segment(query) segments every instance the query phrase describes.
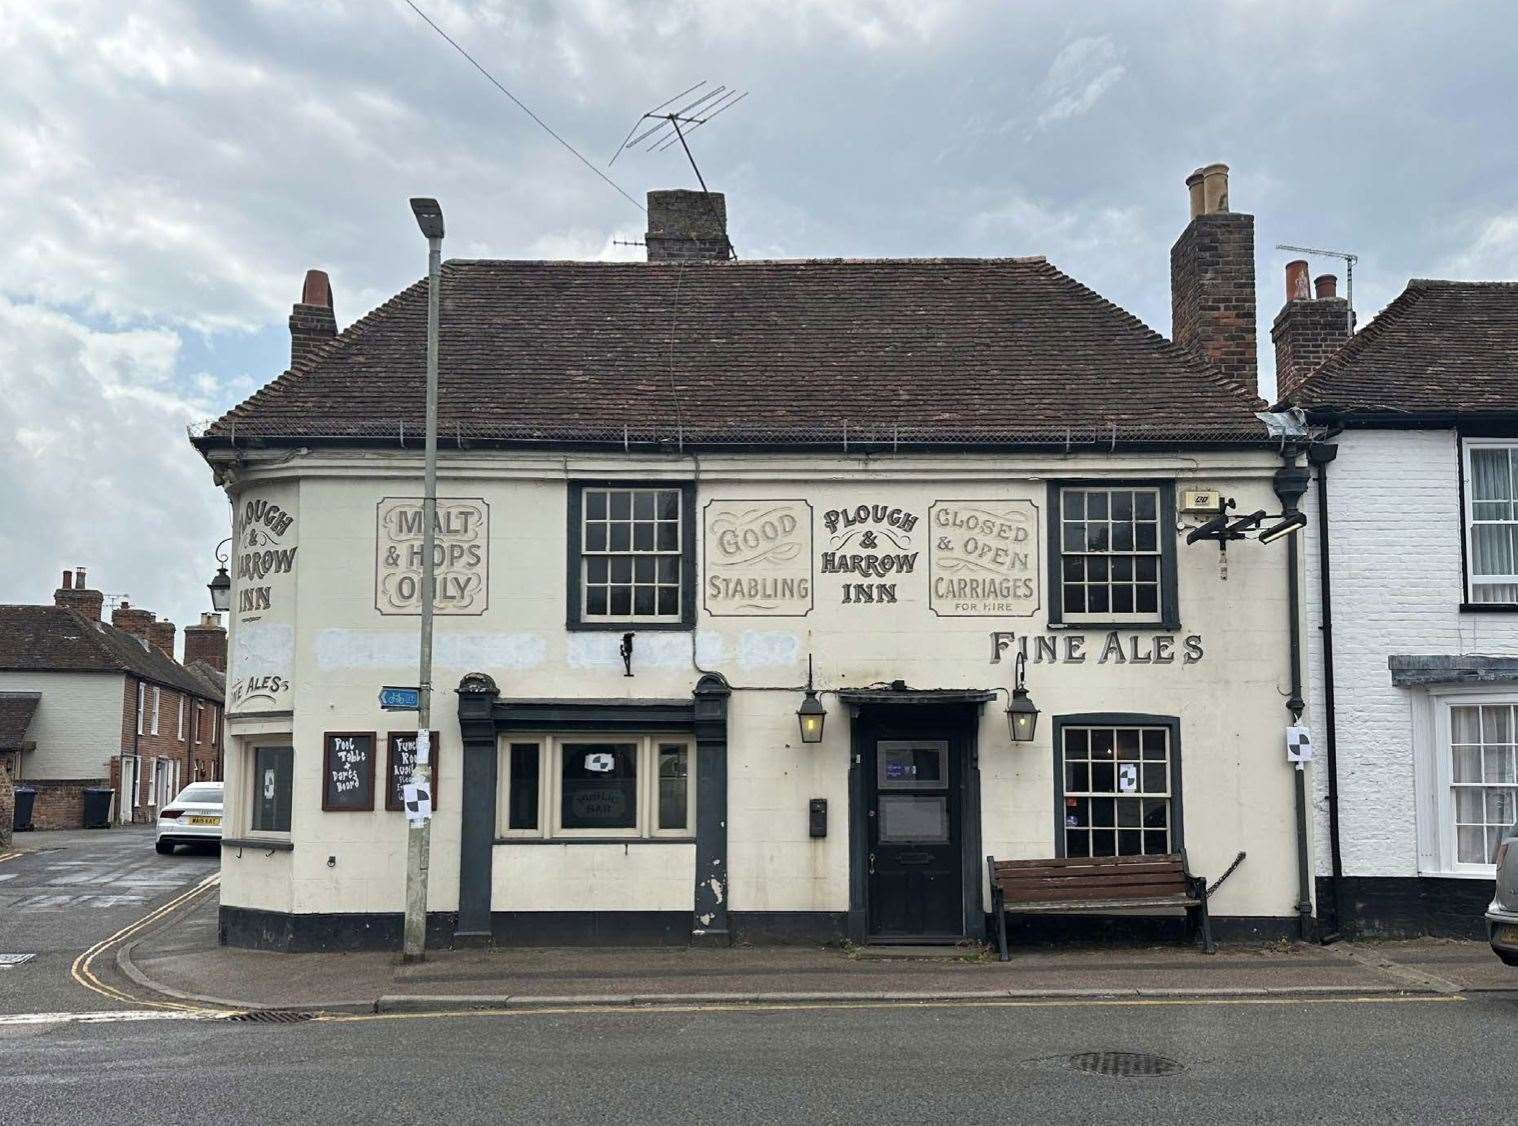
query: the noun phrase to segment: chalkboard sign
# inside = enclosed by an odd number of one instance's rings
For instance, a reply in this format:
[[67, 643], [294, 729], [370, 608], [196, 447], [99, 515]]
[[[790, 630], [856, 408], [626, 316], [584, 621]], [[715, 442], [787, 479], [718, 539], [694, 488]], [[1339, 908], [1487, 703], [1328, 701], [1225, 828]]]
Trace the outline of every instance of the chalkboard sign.
[[324, 734], [323, 779], [323, 794], [322, 807], [324, 811], [366, 811], [374, 809], [375, 783], [375, 734], [371, 732], [329, 732]]
[[[386, 809], [392, 811], [404, 811], [403, 788], [411, 779], [414, 764], [416, 747], [416, 731], [388, 733]], [[432, 780], [431, 793], [432, 810], [437, 810], [438, 799], [437, 795], [439, 772], [439, 743], [437, 731], [433, 731], [430, 736], [429, 760]]]

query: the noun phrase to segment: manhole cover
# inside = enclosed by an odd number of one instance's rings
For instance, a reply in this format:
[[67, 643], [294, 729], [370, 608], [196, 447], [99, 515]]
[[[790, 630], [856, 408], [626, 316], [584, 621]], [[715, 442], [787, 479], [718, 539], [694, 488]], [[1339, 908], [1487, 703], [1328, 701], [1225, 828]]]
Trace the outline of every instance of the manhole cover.
[[291, 1024], [304, 1022], [314, 1019], [315, 1013], [306, 1012], [271, 1010], [256, 1010], [236, 1013], [226, 1019], [235, 1022], [275, 1024]]
[[1065, 1063], [1070, 1069], [1086, 1073], [1120, 1077], [1153, 1077], [1173, 1074], [1184, 1070], [1184, 1065], [1174, 1059], [1150, 1053], [1111, 1051], [1077, 1053], [1067, 1057]]
[[0, 968], [6, 968], [22, 964], [31, 960], [35, 957], [35, 953], [0, 953]]

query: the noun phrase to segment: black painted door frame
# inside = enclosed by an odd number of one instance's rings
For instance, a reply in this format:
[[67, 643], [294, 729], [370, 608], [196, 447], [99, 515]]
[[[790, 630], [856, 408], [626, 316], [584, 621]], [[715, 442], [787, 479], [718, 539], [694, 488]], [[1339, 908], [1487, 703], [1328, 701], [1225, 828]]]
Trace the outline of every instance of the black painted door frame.
[[979, 940], [985, 930], [985, 913], [982, 901], [980, 781], [977, 740], [980, 706], [976, 704], [933, 705], [929, 704], [880, 705], [862, 704], [852, 708], [849, 780], [850, 899], [847, 934], [853, 943], [871, 942], [868, 861], [870, 838], [868, 816], [870, 787], [864, 771], [873, 760], [872, 744], [879, 739], [940, 739], [948, 742], [950, 755], [958, 757], [956, 784], [961, 815], [960, 841], [963, 920], [959, 938]]

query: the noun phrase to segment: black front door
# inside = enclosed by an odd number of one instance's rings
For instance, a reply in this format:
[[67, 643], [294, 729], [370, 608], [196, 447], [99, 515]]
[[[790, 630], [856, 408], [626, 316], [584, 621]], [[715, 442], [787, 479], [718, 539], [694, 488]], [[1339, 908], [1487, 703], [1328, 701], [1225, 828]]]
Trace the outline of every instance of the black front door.
[[875, 938], [957, 939], [964, 935], [962, 834], [961, 765], [955, 746], [946, 738], [871, 738], [861, 764], [864, 773], [868, 852], [866, 869], [869, 934]]

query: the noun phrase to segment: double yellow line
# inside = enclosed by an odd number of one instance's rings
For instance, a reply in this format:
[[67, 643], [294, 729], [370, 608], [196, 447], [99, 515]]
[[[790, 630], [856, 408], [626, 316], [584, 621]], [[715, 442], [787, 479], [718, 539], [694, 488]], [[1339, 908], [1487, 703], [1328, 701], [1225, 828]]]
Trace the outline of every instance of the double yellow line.
[[13, 860], [18, 859], [24, 854], [19, 851], [11, 851], [0, 853], [0, 863], [4, 863]]
[[110, 999], [130, 1005], [184, 1011], [221, 1012], [207, 1007], [180, 1003], [148, 1000], [129, 995], [101, 981], [92, 968], [94, 960], [116, 944], [136, 935], [218, 884], [220, 877], [219, 872], [209, 876], [193, 888], [92, 946], [77, 957], [70, 968], [71, 977], [80, 985]]

